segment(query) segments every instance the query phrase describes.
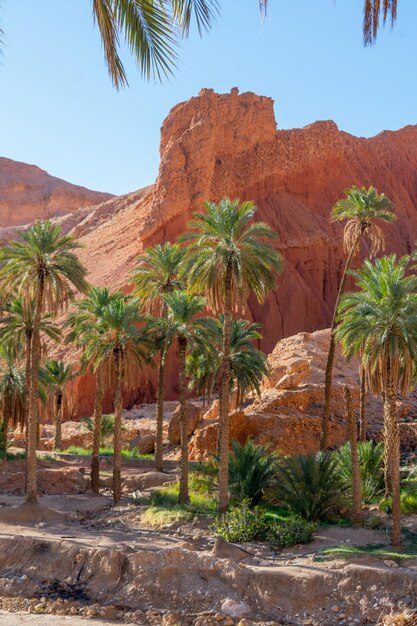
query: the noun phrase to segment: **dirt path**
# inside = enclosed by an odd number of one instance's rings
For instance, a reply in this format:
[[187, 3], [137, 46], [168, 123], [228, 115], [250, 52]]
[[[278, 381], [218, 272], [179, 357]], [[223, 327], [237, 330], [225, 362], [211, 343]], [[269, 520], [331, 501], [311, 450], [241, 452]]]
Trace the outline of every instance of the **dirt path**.
[[[34, 624], [38, 626], [59, 626], [61, 623], [70, 626], [87, 626], [88, 623], [91, 626], [93, 620], [69, 616], [41, 615], [18, 613], [7, 613], [0, 610], [0, 626], [16, 626]], [[110, 622], [94, 619], [93, 624], [99, 626], [115, 626], [115, 621]], [[139, 626], [136, 624], [131, 624], [123, 623], [123, 626]]]

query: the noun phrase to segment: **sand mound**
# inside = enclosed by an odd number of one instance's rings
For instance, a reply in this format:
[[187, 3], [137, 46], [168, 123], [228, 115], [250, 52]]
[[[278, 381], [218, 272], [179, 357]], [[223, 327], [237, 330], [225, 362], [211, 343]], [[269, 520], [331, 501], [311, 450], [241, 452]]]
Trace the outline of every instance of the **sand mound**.
[[0, 509], [0, 523], [3, 523], [17, 525], [29, 525], [42, 522], [47, 523], [63, 523], [67, 521], [67, 516], [61, 512], [42, 505], [38, 503], [25, 503], [21, 504], [21, 505]]

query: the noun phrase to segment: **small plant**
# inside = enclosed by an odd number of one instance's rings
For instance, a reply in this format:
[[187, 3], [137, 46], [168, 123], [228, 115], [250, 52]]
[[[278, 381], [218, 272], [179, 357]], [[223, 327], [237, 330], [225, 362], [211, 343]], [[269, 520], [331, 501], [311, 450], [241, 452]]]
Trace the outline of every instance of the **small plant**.
[[269, 523], [267, 532], [266, 533], [266, 540], [275, 547], [289, 547], [296, 544], [305, 544], [311, 542], [313, 538], [313, 534], [316, 528], [316, 524], [302, 519], [288, 520], [289, 521]]
[[242, 543], [264, 538], [267, 532], [266, 512], [259, 506], [251, 508], [250, 502], [247, 498], [237, 507], [235, 507], [217, 519], [213, 525], [212, 528], [217, 534], [227, 541], [231, 542]]
[[[383, 461], [384, 452], [382, 443], [375, 444], [370, 441], [358, 443], [358, 453], [361, 476], [362, 492], [362, 496], [364, 504], [371, 504], [382, 492], [384, 488]], [[339, 460], [339, 470], [342, 482], [344, 487], [351, 490], [352, 482], [352, 473], [351, 452], [349, 444], [344, 444], [337, 453]]]
[[238, 441], [232, 441], [232, 447], [233, 451], [229, 459], [229, 487], [231, 495], [234, 500], [241, 501], [244, 499], [248, 499], [252, 508], [261, 502], [266, 489], [271, 486], [275, 474], [278, 458], [277, 454], [268, 452], [268, 446], [254, 444], [249, 438], [245, 442], [242, 446]]
[[341, 480], [338, 469], [338, 456], [331, 452], [289, 457], [278, 464], [274, 487], [274, 491], [278, 499], [297, 515], [308, 521], [318, 521], [324, 519], [332, 509], [340, 505], [346, 496], [346, 489]]
[[[103, 414], [101, 421], [100, 446], [104, 446], [106, 439], [112, 435], [114, 430], [114, 423], [115, 419], [113, 414]], [[94, 421], [91, 417], [87, 417], [82, 420], [87, 428], [90, 432], [94, 432]], [[122, 430], [126, 430], [126, 428], [122, 426]]]

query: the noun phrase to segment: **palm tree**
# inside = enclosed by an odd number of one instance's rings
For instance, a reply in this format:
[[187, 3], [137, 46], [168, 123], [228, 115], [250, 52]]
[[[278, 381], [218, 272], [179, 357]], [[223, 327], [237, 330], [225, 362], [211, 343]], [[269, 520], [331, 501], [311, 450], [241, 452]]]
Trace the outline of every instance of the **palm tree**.
[[15, 345], [9, 341], [3, 341], [0, 345], [0, 407], [2, 419], [0, 438], [0, 451], [5, 452], [7, 448], [7, 441], [8, 429], [11, 424], [15, 428], [19, 426], [23, 429], [25, 421], [25, 379], [24, 372], [18, 365]]
[[204, 298], [183, 291], [178, 290], [164, 294], [163, 299], [167, 306], [167, 317], [150, 320], [148, 330], [154, 333], [161, 334], [164, 338], [165, 343], [168, 347], [176, 340], [178, 349], [179, 371], [180, 432], [181, 449], [179, 502], [186, 505], [189, 501], [188, 476], [188, 428], [186, 406], [186, 394], [187, 384], [186, 363], [187, 353], [197, 348], [201, 351], [207, 344], [212, 332], [212, 320], [208, 318], [197, 318], [205, 305]]
[[390, 200], [383, 194], [378, 194], [377, 190], [371, 186], [367, 190], [364, 186], [360, 189], [354, 186], [346, 191], [346, 197], [338, 202], [332, 209], [331, 221], [343, 221], [347, 220], [344, 229], [344, 246], [347, 258], [339, 287], [333, 314], [330, 331], [330, 341], [325, 374], [324, 406], [322, 420], [322, 427], [320, 447], [324, 450], [328, 445], [328, 427], [330, 416], [330, 407], [332, 391], [332, 381], [335, 350], [335, 331], [337, 323], [336, 317], [339, 301], [344, 290], [347, 277], [353, 258], [358, 252], [361, 239], [365, 235], [369, 238], [371, 245], [370, 256], [374, 256], [385, 247], [385, 240], [383, 232], [376, 221], [393, 222], [396, 218], [395, 214], [390, 210], [393, 206]]
[[[77, 301], [75, 310], [71, 312], [66, 321], [66, 326], [70, 331], [66, 339], [67, 343], [73, 342], [78, 348], [83, 348], [87, 342], [91, 340], [94, 335], [105, 331], [101, 322], [105, 310], [109, 304], [119, 298], [121, 294], [111, 293], [107, 287], [92, 287], [89, 292], [87, 297]], [[93, 437], [91, 471], [91, 489], [93, 493], [99, 494], [99, 459], [102, 425], [102, 418], [104, 387], [104, 367], [101, 363], [95, 370], [95, 396], [93, 416]], [[93, 369], [95, 364], [94, 360], [89, 362], [84, 351], [81, 361], [82, 369]]]
[[137, 326], [144, 321], [140, 311], [140, 302], [117, 291], [115, 296], [104, 309], [96, 329], [87, 330], [84, 345], [86, 362], [92, 363], [96, 373], [102, 366], [105, 382], [107, 387], [115, 386], [114, 409], [115, 418], [114, 422], [113, 495], [114, 502], [118, 503], [121, 498], [121, 442], [123, 400], [122, 387], [132, 388], [135, 383], [135, 376], [141, 363], [146, 357], [146, 351], [147, 343], [144, 336]]
[[[261, 324], [251, 323], [243, 319], [232, 319], [230, 342], [230, 392], [236, 387], [236, 410], [243, 401], [248, 393], [254, 392], [260, 395], [260, 386], [262, 379], [268, 375], [268, 366], [266, 354], [254, 347], [253, 342], [262, 340], [260, 332]], [[221, 314], [218, 319], [214, 320], [212, 336], [208, 348], [202, 353], [198, 351], [189, 355], [187, 359], [187, 372], [190, 377], [190, 389], [197, 389], [199, 393], [206, 394], [210, 397], [218, 380], [221, 367], [223, 339], [224, 318]]]
[[254, 292], [259, 302], [263, 300], [270, 289], [275, 286], [274, 274], [282, 270], [281, 258], [277, 251], [271, 246], [270, 241], [276, 238], [275, 232], [265, 223], [252, 221], [257, 210], [253, 202], [241, 202], [224, 198], [218, 204], [205, 202], [206, 213], [194, 212], [195, 219], [189, 223], [190, 232], [184, 234], [181, 240], [189, 242], [183, 265], [183, 275], [187, 277], [190, 288], [195, 292], [206, 294], [208, 307], [216, 313], [223, 313], [223, 337], [221, 375], [219, 404], [219, 511], [225, 511], [228, 506], [229, 416], [230, 368], [230, 347], [232, 316], [238, 307], [245, 304], [250, 293]]
[[[32, 344], [34, 322], [35, 302], [34, 298], [28, 299], [21, 297], [16, 297], [6, 301], [1, 311], [0, 324], [0, 341], [11, 341], [16, 345], [22, 346], [25, 357], [25, 383], [26, 389], [29, 389], [30, 380]], [[58, 343], [61, 338], [61, 330], [53, 323], [51, 314], [45, 312], [40, 319], [40, 335], [48, 338]], [[28, 408], [26, 405], [26, 413], [25, 426], [27, 432], [27, 420]]]
[[16, 230], [22, 241], [12, 241], [0, 249], [0, 281], [6, 293], [15, 293], [27, 300], [33, 299], [35, 303], [33, 322], [32, 347], [29, 386], [27, 390], [28, 398], [28, 439], [26, 500], [30, 502], [37, 502], [36, 455], [38, 373], [41, 355], [40, 333], [42, 316], [45, 311], [53, 316], [65, 308], [72, 297], [74, 287], [82, 292], [88, 290], [85, 278], [86, 271], [74, 253], [80, 246], [71, 235], [62, 235], [60, 226], [49, 221], [42, 222], [38, 221], [25, 230]]
[[[163, 245], [157, 245], [144, 251], [137, 259], [137, 265], [132, 274], [132, 281], [135, 286], [134, 293], [143, 304], [144, 311], [153, 315], [167, 318], [167, 305], [163, 299], [163, 295], [181, 287], [178, 275], [179, 267], [183, 254], [182, 250], [179, 245], [167, 242]], [[163, 471], [163, 419], [165, 388], [165, 371], [167, 351], [167, 347], [163, 341], [159, 348], [156, 421], [155, 458], [155, 471]]]
[[72, 364], [52, 359], [47, 361], [44, 367], [46, 378], [47, 386], [53, 393], [54, 415], [55, 430], [54, 441], [54, 450], [62, 450], [62, 422], [64, 407], [64, 391], [67, 384], [76, 377]]
[[352, 521], [353, 527], [361, 527], [363, 518], [362, 513], [362, 495], [361, 476], [357, 442], [357, 428], [355, 412], [353, 408], [351, 392], [348, 386], [344, 387], [344, 397], [346, 414], [346, 418], [349, 436], [351, 456], [352, 490]]
[[396, 21], [398, 0], [372, 0], [364, 0], [363, 38], [366, 46], [374, 44], [378, 34], [380, 23], [380, 17], [382, 11], [383, 25], [386, 24], [388, 17], [390, 17], [391, 23], [391, 27], [393, 27]]
[[367, 389], [376, 394], [382, 394], [384, 406], [384, 442], [386, 454], [386, 474], [389, 478], [392, 491], [392, 545], [400, 545], [400, 473], [399, 468], [400, 452], [399, 429], [396, 402], [398, 392], [405, 395], [412, 385], [417, 354], [417, 276], [406, 274], [410, 258], [406, 256], [398, 260], [394, 255], [376, 260], [374, 264], [367, 260], [361, 271], [351, 272], [355, 279], [359, 292], [344, 294], [339, 307], [339, 325], [336, 332], [337, 339], [341, 342], [344, 353], [348, 358], [360, 354], [366, 377]]

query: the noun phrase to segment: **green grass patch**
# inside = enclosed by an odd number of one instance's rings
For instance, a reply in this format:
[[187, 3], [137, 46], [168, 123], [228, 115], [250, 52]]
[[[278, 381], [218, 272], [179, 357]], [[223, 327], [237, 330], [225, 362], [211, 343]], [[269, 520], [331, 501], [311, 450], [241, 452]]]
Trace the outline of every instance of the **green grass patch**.
[[284, 507], [276, 505], [265, 503], [261, 503], [260, 506], [265, 512], [265, 516], [267, 520], [279, 522], [291, 520], [297, 518], [296, 514]]
[[[122, 458], [133, 459], [141, 459], [152, 460], [155, 456], [151, 454], [140, 454], [136, 448], [130, 449], [122, 449], [121, 454]], [[92, 452], [90, 448], [85, 448], [77, 446], [71, 446], [66, 449], [62, 452], [69, 454], [84, 456], [90, 456]], [[113, 447], [106, 446], [100, 448], [99, 456], [106, 457], [112, 457], [114, 453]]]
[[353, 546], [341, 545], [330, 548], [324, 548], [316, 558], [320, 561], [321, 560], [340, 558], [348, 558], [367, 555], [375, 556], [383, 560], [387, 560], [402, 561], [410, 559], [417, 558], [417, 551], [409, 551], [405, 544], [400, 552], [392, 551], [389, 547], [383, 544], [371, 544], [364, 546]]
[[[406, 515], [414, 514], [417, 513], [417, 493], [410, 492], [407, 490], [401, 491], [401, 512]], [[385, 498], [380, 501], [379, 506], [380, 511], [385, 512], [388, 505], [392, 507], [392, 498]]]
[[161, 528], [175, 524], [179, 524], [192, 519], [196, 516], [203, 516], [212, 517], [216, 515], [217, 503], [215, 499], [210, 495], [206, 493], [202, 493], [194, 490], [192, 477], [190, 477], [190, 502], [187, 506], [178, 504], [179, 494], [179, 482], [175, 483], [152, 492], [150, 496], [137, 499], [136, 502], [139, 505], [149, 505], [141, 517], [142, 524], [149, 527]]
[[12, 461], [19, 460], [23, 460], [26, 458], [26, 454], [24, 451], [18, 452], [11, 452], [2, 450], [1, 452], [0, 450], [0, 459], [3, 460]]

